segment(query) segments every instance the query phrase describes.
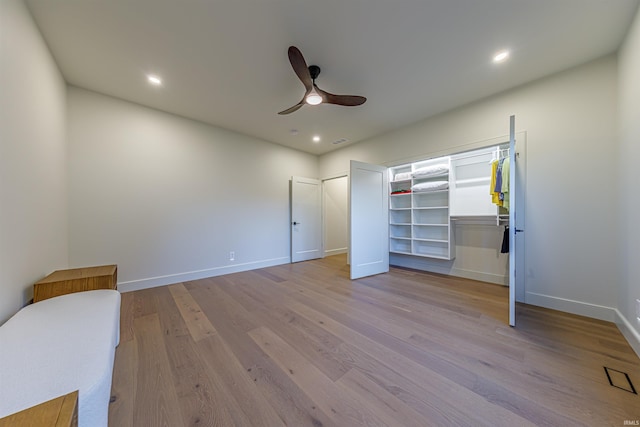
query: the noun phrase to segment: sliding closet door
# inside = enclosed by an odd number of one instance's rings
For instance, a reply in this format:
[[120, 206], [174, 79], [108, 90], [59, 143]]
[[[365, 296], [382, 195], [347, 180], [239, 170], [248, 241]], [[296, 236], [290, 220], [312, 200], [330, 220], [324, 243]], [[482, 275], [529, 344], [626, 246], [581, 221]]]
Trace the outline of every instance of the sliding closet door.
[[349, 207], [350, 242], [349, 249], [351, 273], [351, 279], [355, 279], [389, 271], [389, 233], [388, 214], [389, 210], [388, 199], [388, 168], [354, 161], [351, 161], [349, 194], [350, 198]]

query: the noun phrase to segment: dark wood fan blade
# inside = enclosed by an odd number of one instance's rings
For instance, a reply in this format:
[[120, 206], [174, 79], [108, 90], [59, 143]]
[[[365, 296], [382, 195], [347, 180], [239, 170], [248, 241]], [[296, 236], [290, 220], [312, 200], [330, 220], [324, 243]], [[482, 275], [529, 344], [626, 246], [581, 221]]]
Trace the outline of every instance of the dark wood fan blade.
[[306, 102], [305, 103], [304, 99], [297, 104], [289, 108], [278, 113], [280, 115], [284, 115], [292, 113], [296, 111], [302, 107]]
[[332, 94], [328, 92], [322, 90], [315, 86], [316, 91], [323, 97], [323, 103], [333, 104], [337, 105], [348, 106], [356, 106], [364, 104], [367, 100], [366, 97], [361, 96], [349, 95], [340, 95]]
[[305, 60], [302, 54], [299, 49], [294, 46], [290, 46], [288, 50], [288, 54], [290, 62], [294, 71], [298, 77], [304, 85], [307, 91], [310, 91], [313, 86], [313, 82], [311, 78], [309, 70]]

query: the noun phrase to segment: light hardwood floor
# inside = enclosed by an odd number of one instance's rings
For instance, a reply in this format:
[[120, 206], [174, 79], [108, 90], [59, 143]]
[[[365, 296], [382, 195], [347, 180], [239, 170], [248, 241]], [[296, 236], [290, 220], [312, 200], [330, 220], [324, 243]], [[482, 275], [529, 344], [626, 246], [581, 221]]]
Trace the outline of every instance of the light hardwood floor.
[[[619, 426], [640, 421], [640, 396], [610, 385], [603, 366], [627, 373], [636, 389], [640, 386], [640, 361], [614, 324], [530, 306], [518, 306], [518, 327], [507, 327], [507, 288], [445, 276], [394, 268], [388, 274], [350, 281], [344, 255], [251, 271], [122, 294], [121, 340], [116, 355], [109, 423], [112, 427], [205, 426], [507, 426], [543, 425], [548, 426]], [[612, 370], [612, 382], [628, 388], [625, 376]]]

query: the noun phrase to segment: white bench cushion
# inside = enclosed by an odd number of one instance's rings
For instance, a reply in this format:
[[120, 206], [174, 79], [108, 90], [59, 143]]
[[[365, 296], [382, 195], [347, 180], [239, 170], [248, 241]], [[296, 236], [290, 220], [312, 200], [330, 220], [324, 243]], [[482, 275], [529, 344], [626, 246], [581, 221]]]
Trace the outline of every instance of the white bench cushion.
[[115, 348], [119, 342], [120, 294], [114, 290], [97, 290], [70, 294], [45, 300], [25, 307], [0, 327], [0, 418], [79, 389], [78, 418], [79, 426], [94, 427], [107, 426], [108, 413]]

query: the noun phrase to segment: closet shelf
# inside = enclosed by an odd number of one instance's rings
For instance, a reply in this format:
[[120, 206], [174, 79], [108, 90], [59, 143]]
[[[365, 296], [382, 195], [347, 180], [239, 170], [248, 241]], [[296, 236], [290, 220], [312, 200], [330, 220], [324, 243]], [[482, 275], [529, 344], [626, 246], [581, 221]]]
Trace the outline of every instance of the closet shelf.
[[443, 209], [447, 209], [450, 207], [446, 206], [435, 206], [433, 207], [415, 207], [412, 209], [417, 210], [432, 210]]
[[408, 226], [410, 226], [413, 224], [409, 223], [390, 223], [390, 225]]
[[449, 171], [447, 171], [442, 173], [436, 174], [432, 174], [430, 175], [413, 177], [413, 180], [425, 180], [435, 178], [441, 178], [449, 175]]
[[448, 243], [449, 242], [448, 240], [438, 239], [433, 239], [417, 238], [413, 238], [412, 240], [424, 242], [444, 243]]
[[403, 254], [421, 257], [437, 259], [446, 260], [450, 260], [454, 258], [451, 258], [446, 256], [431, 254], [408, 253], [403, 253]]
[[413, 223], [414, 226], [421, 227], [447, 227], [450, 225], [446, 223]]
[[453, 259], [445, 256], [429, 255], [418, 255], [421, 256], [427, 256], [431, 258], [446, 260], [450, 260]]
[[449, 189], [445, 189], [443, 190], [424, 191], [416, 191], [411, 193], [411, 194], [418, 195], [426, 195], [440, 193], [448, 193]]
[[394, 236], [390, 236], [391, 239], [400, 240], [409, 240], [409, 241], [413, 239], [410, 237], [404, 237]]
[[404, 251], [392, 250], [389, 252], [393, 253], [407, 255], [414, 255], [410, 252], [412, 251]]

